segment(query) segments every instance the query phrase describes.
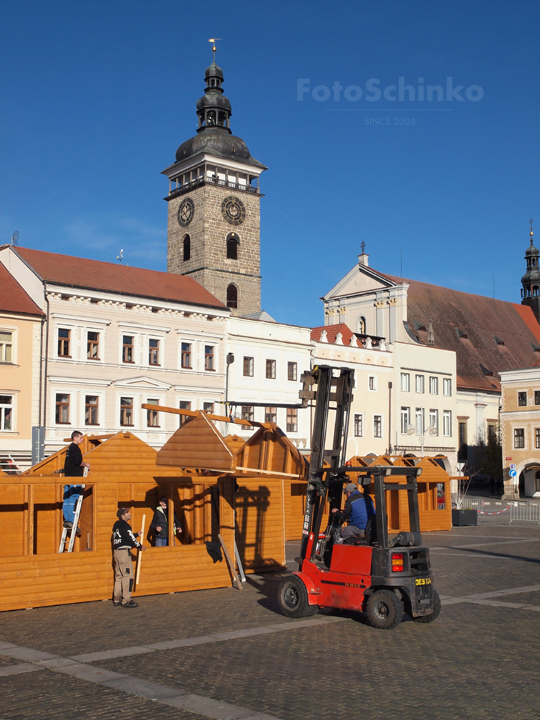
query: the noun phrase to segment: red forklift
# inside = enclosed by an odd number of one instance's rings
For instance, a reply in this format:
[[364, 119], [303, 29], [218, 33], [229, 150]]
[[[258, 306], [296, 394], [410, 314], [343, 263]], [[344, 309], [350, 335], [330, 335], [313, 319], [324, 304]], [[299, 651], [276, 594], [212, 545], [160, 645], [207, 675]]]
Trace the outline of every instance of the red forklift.
[[[422, 468], [384, 466], [346, 467], [346, 445], [354, 379], [354, 369], [319, 366], [302, 376], [304, 387], [300, 394], [303, 401], [315, 400], [315, 412], [302, 541], [298, 571], [282, 579], [277, 593], [281, 610], [287, 617], [298, 618], [315, 614], [319, 608], [336, 608], [364, 613], [372, 627], [391, 630], [400, 623], [405, 612], [419, 623], [431, 623], [440, 613], [440, 599], [434, 587], [428, 548], [422, 545], [419, 522], [417, 479], [422, 472]], [[365, 539], [352, 538], [341, 544], [334, 543], [335, 529], [333, 508], [340, 510], [344, 484], [350, 482], [347, 472], [358, 472], [358, 481], [365, 492], [373, 484], [376, 513], [367, 526]], [[410, 531], [389, 537], [385, 495], [387, 490], [407, 493]], [[330, 410], [335, 411], [333, 444], [331, 450], [325, 450], [328, 419]], [[319, 533], [327, 499], [329, 507], [329, 521], [325, 533]]]

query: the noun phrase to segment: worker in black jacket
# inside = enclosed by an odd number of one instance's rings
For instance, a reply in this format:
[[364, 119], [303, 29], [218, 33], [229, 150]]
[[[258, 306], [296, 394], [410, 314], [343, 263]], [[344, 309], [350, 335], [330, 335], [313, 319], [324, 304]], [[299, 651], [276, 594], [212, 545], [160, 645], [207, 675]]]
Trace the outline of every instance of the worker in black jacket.
[[[71, 435], [72, 442], [68, 448], [66, 453], [64, 467], [64, 477], [82, 477], [86, 467], [90, 472], [90, 464], [83, 461], [82, 453], [79, 447], [83, 440], [83, 434], [79, 431], [74, 431]], [[63, 504], [64, 526], [71, 529], [73, 525], [77, 501], [83, 490], [82, 486], [78, 485], [64, 485]]]
[[[155, 546], [158, 547], [168, 546], [169, 530], [168, 532], [169, 522], [168, 497], [164, 496], [159, 499], [159, 504], [154, 514], [152, 522], [150, 526], [155, 533]], [[173, 538], [182, 531], [179, 520], [173, 510]]]
[[132, 547], [144, 552], [145, 548], [137, 539], [141, 532], [134, 534], [128, 522], [131, 518], [131, 511], [126, 508], [120, 508], [117, 513], [118, 520], [114, 523], [112, 539], [115, 577], [114, 581], [113, 602], [114, 607], [135, 608], [139, 604], [131, 599], [131, 593], [133, 589], [133, 565], [131, 555]]

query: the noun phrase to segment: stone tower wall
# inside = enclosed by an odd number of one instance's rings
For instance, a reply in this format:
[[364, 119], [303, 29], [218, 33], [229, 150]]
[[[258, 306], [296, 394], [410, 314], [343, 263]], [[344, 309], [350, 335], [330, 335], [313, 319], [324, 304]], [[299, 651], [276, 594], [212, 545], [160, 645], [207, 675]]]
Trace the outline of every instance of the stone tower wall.
[[[206, 184], [169, 201], [168, 224], [168, 272], [190, 275], [226, 305], [226, 287], [233, 282], [238, 290], [238, 308], [233, 314], [246, 314], [260, 311], [260, 197], [254, 194], [235, 190], [231, 188], [210, 184]], [[231, 196], [241, 201], [245, 209], [245, 218], [241, 224], [235, 225], [228, 222], [221, 211], [224, 199]], [[193, 217], [187, 228], [178, 223], [178, 209], [186, 198], [191, 198], [195, 206]], [[226, 237], [233, 232], [239, 237], [238, 260], [226, 259]], [[185, 262], [183, 258], [183, 239], [187, 233], [191, 237], [191, 258]]]

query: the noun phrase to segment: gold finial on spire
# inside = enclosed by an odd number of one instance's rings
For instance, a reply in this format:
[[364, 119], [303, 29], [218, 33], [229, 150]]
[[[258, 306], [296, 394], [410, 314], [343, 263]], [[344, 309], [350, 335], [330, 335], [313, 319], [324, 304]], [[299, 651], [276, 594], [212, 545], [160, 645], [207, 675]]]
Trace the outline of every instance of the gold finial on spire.
[[530, 219], [530, 235], [531, 241], [530, 239], [531, 245], [533, 242], [533, 221], [534, 220]]
[[213, 44], [212, 48], [213, 54], [213, 61], [215, 64], [215, 58], [217, 47], [216, 48], [216, 43], [217, 41], [221, 41], [221, 38], [212, 38], [208, 40], [208, 41]]

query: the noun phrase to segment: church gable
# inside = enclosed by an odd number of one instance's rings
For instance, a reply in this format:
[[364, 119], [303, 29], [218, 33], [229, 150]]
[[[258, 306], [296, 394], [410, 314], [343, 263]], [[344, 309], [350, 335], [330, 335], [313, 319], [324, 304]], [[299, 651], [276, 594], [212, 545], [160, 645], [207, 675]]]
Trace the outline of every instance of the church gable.
[[376, 291], [394, 286], [395, 282], [366, 266], [358, 264], [350, 270], [348, 274], [329, 291], [323, 298], [325, 302], [343, 297], [347, 297]]

